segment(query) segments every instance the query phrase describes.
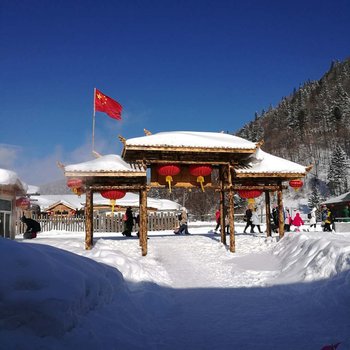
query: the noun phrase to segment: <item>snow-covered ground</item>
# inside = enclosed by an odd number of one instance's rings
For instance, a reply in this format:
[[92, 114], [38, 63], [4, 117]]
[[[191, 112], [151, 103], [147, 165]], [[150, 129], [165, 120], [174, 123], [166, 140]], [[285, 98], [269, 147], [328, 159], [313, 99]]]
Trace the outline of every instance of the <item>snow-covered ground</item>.
[[171, 231], [149, 232], [148, 255], [142, 258], [137, 238], [124, 238], [120, 233], [95, 235], [95, 245], [91, 251], [84, 250], [84, 234], [52, 231], [40, 233], [37, 239], [30, 241], [0, 239], [0, 349], [8, 349], [216, 349], [263, 349], [318, 350], [329, 344], [341, 343], [337, 350], [350, 349], [350, 233], [303, 232], [286, 234], [282, 241], [276, 236], [267, 239], [263, 234], [242, 234], [243, 227], [237, 224], [236, 253], [232, 254], [220, 241], [220, 236], [211, 233], [215, 223], [190, 225], [191, 236], [176, 236]]

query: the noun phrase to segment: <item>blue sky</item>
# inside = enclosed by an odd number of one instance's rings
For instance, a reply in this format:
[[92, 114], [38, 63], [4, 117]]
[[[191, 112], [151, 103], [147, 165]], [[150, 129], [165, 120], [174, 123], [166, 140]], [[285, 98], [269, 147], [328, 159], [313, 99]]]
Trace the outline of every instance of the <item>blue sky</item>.
[[0, 60], [2, 136], [0, 142], [0, 167], [14, 170], [27, 183], [38, 185], [64, 177], [56, 165], [56, 160], [66, 164], [84, 161], [91, 158], [93, 99], [93, 88], [97, 88], [123, 105], [122, 121], [113, 120], [103, 113], [96, 113], [96, 150], [103, 154], [113, 153], [120, 154], [122, 149], [118, 134], [127, 138], [142, 136], [144, 127], [154, 133], [173, 130], [224, 131], [235, 132], [254, 117], [254, 113], [277, 103], [308, 79], [317, 80], [329, 69], [332, 60], [343, 60], [350, 56], [349, 46], [350, 28], [349, 22], [350, 2], [345, 0], [320, 1], [205, 1], [129, 1], [31, 1], [3, 0], [0, 5], [0, 29], [1, 49]]

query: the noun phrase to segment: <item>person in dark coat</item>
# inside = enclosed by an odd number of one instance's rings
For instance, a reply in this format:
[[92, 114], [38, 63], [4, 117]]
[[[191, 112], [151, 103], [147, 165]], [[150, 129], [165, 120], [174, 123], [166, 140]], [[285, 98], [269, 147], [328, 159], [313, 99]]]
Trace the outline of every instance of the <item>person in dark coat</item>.
[[252, 221], [252, 211], [250, 207], [248, 207], [245, 213], [246, 225], [244, 229], [243, 233], [246, 233], [246, 231], [250, 226], [251, 228], [251, 233], [255, 232], [253, 231], [254, 227]]
[[27, 218], [23, 215], [21, 218], [21, 221], [26, 224], [27, 228], [23, 236], [24, 239], [32, 239], [37, 237], [37, 233], [41, 231], [41, 228], [40, 223], [33, 219], [29, 218]]
[[131, 207], [127, 207], [126, 211], [123, 218], [124, 224], [124, 231], [121, 233], [127, 237], [131, 237], [131, 233], [133, 228], [134, 222], [133, 213]]

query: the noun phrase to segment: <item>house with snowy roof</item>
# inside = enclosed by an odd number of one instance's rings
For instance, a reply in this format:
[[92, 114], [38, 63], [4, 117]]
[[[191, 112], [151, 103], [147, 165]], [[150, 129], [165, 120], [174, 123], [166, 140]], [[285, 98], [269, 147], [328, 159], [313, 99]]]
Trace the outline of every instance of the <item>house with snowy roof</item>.
[[15, 239], [17, 213], [16, 208], [16, 197], [25, 195], [27, 190], [27, 185], [23, 182], [20, 179], [16, 173], [10, 170], [4, 169], [0, 169], [0, 237]]

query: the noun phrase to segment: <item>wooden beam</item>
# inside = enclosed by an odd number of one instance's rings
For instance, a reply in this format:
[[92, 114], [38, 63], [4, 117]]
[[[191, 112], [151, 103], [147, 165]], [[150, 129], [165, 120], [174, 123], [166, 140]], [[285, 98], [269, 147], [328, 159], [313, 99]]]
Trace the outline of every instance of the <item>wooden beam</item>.
[[265, 191], [265, 202], [266, 224], [266, 229], [267, 237], [271, 237], [271, 215], [270, 202], [270, 198], [269, 191]]
[[145, 187], [140, 190], [140, 234], [141, 244], [142, 256], [146, 256], [147, 254], [147, 202], [147, 191], [146, 187]]
[[220, 225], [221, 241], [225, 246], [226, 244], [225, 223], [225, 212], [226, 212], [225, 208], [225, 204], [224, 179], [224, 170], [222, 165], [219, 170], [220, 182], [221, 191], [220, 192]]
[[235, 240], [234, 213], [234, 194], [232, 188], [232, 178], [234, 171], [233, 172], [233, 167], [229, 165], [228, 168], [228, 183], [230, 187], [228, 194], [229, 210], [228, 216], [229, 218], [230, 241], [230, 252], [234, 253], [235, 251]]
[[303, 178], [307, 174], [303, 173], [256, 173], [252, 172], [248, 173], [249, 172], [240, 173], [236, 171], [236, 176], [238, 179], [245, 178], [277, 178], [286, 181], [290, 179], [299, 178]]
[[86, 194], [85, 215], [85, 233], [86, 231], [85, 240], [85, 249], [87, 250], [91, 250], [93, 246], [93, 191], [88, 187], [86, 190]]
[[277, 193], [278, 208], [279, 214], [279, 236], [281, 239], [284, 235], [284, 220], [283, 205], [282, 190], [278, 190]]

